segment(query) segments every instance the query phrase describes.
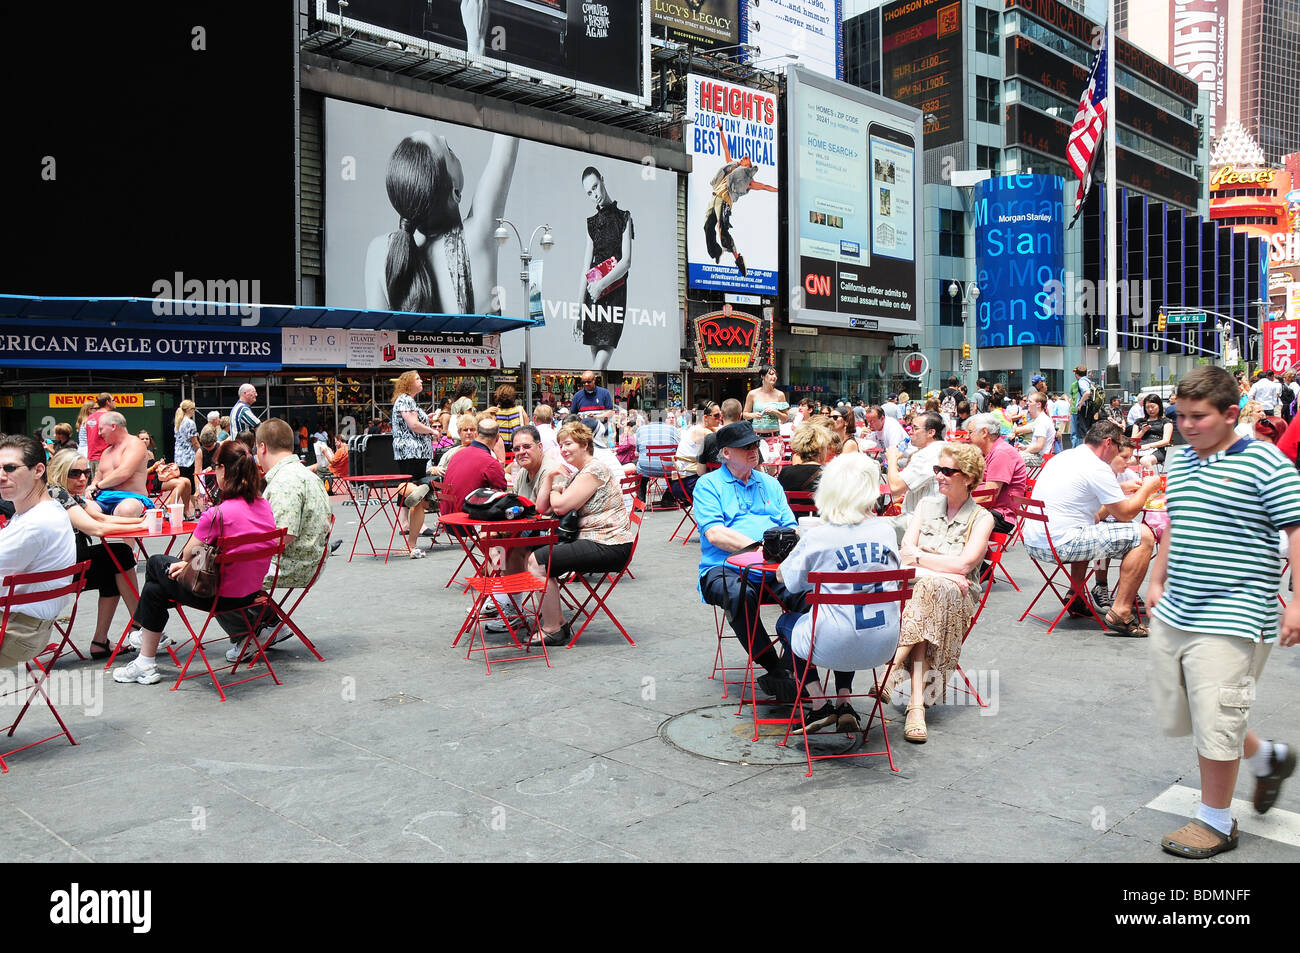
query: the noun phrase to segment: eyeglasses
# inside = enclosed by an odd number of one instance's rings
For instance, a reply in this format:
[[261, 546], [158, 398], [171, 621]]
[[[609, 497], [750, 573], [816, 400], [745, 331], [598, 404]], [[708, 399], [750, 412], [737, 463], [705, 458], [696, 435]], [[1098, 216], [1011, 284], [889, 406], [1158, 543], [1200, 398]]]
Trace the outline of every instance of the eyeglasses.
[[935, 465], [932, 470], [936, 476], [941, 474], [950, 477], [962, 473], [962, 472], [959, 468], [951, 467], [947, 467]]
[[90, 473], [90, 469], [69, 469], [67, 472], [67, 478], [74, 480], [89, 477]]
[[11, 474], [21, 468], [28, 468], [27, 465], [10, 463], [11, 464], [5, 464], [0, 467], [6, 474]]
[[841, 420], [846, 419], [842, 415], [838, 414], [832, 414], [830, 416], [832, 420]]

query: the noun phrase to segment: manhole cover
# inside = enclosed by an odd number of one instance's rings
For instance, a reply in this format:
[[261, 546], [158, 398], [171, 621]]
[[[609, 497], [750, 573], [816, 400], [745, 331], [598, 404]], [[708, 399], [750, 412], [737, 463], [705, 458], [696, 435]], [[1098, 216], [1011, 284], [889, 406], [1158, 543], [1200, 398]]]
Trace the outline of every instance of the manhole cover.
[[[735, 764], [772, 766], [789, 765], [807, 765], [801, 736], [791, 735], [784, 748], [779, 744], [786, 732], [783, 725], [759, 725], [759, 739], [755, 742], [752, 714], [747, 707], [741, 715], [736, 715], [736, 706], [732, 704], [698, 708], [670, 718], [660, 726], [659, 735], [667, 744], [698, 757]], [[859, 745], [862, 736], [825, 731], [812, 734], [809, 739], [813, 754], [839, 754], [849, 752]], [[876, 726], [869, 737], [868, 743], [874, 745], [880, 741], [879, 730]], [[759, 711], [767, 717], [775, 717], [776, 706], [766, 706]]]

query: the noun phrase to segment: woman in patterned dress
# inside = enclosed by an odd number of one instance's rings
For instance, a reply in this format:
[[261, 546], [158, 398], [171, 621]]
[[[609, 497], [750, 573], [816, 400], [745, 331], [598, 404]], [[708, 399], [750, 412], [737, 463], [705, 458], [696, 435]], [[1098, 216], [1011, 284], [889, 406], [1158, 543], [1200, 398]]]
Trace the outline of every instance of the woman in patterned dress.
[[404, 495], [404, 505], [408, 507], [407, 542], [410, 557], [414, 559], [423, 558], [425, 554], [418, 544], [427, 506], [425, 500], [430, 488], [428, 483], [418, 483], [426, 476], [434, 431], [424, 410], [420, 408], [415, 399], [423, 390], [423, 381], [418, 371], [408, 371], [399, 376], [395, 385], [391, 423], [395, 464], [398, 472], [409, 475], [411, 482], [402, 484], [396, 491]]
[[[580, 514], [581, 525], [577, 541], [555, 545], [550, 561], [548, 582], [541, 606], [541, 630], [535, 639], [549, 646], [568, 644], [572, 636], [568, 623], [563, 623], [557, 579], [572, 572], [593, 573], [616, 572], [624, 567], [631, 555], [634, 533], [623, 499], [620, 472], [593, 456], [593, 432], [579, 421], [564, 425], [556, 435], [560, 453], [572, 473], [555, 475], [549, 497], [549, 511], [558, 518], [575, 511]], [[540, 578], [548, 576], [547, 569], [533, 553], [528, 560], [528, 570]]]
[[946, 444], [935, 469], [940, 494], [919, 502], [899, 549], [903, 567], [916, 566], [918, 571], [912, 594], [904, 610], [892, 684], [884, 689], [887, 702], [890, 690], [910, 677], [911, 689], [903, 738], [914, 743], [924, 743], [928, 737], [924, 712], [933, 695], [944, 686], [959, 662], [961, 645], [980, 596], [979, 572], [993, 527], [993, 515], [970, 498], [970, 490], [982, 480], [985, 460], [978, 449], [968, 444]]

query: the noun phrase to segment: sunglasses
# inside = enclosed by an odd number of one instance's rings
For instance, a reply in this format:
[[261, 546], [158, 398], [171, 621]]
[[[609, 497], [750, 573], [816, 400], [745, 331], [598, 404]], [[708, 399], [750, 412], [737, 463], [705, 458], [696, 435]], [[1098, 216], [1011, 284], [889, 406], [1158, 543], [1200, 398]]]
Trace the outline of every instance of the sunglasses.
[[833, 414], [829, 416], [833, 420], [841, 420], [846, 419], [842, 415], [838, 414]]
[[67, 478], [73, 480], [90, 477], [90, 469], [69, 469], [67, 472]]
[[26, 465], [10, 463], [11, 464], [5, 464], [0, 467], [6, 474], [12, 474], [17, 470], [23, 468], [28, 468]]
[[941, 474], [950, 477], [962, 473], [962, 472], [959, 468], [939, 466], [937, 465], [932, 468], [935, 475], [939, 475]]

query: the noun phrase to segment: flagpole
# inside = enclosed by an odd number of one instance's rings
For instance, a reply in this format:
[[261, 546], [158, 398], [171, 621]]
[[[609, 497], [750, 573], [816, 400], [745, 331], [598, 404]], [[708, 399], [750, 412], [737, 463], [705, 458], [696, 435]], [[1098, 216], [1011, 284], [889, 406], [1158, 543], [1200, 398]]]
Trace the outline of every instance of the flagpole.
[[1116, 147], [1115, 39], [1115, 0], [1108, 0], [1105, 34], [1106, 40], [1106, 108], [1104, 137], [1106, 149], [1106, 176], [1105, 189], [1106, 223], [1105, 239], [1106, 243], [1106, 366], [1097, 369], [1104, 384], [1106, 368], [1118, 365], [1119, 358], [1117, 332], [1118, 289], [1117, 212], [1118, 193]]

